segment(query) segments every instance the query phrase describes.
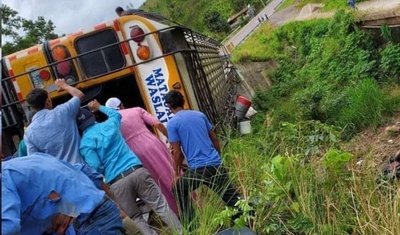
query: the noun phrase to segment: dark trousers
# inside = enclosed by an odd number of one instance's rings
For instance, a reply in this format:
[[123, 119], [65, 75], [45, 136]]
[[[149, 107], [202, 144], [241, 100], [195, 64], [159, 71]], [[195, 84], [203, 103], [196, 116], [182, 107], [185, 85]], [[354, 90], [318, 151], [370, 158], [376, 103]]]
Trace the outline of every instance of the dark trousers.
[[230, 182], [228, 174], [226, 170], [221, 166], [208, 166], [206, 167], [198, 168], [194, 170], [189, 169], [185, 171], [184, 175], [179, 179], [175, 185], [175, 189], [176, 197], [179, 202], [179, 206], [181, 213], [181, 219], [185, 220], [189, 222], [194, 218], [194, 212], [193, 203], [191, 199], [191, 192], [195, 190], [204, 184], [205, 185], [219, 195], [226, 204], [228, 206], [233, 207], [238, 200], [240, 195], [234, 187]]

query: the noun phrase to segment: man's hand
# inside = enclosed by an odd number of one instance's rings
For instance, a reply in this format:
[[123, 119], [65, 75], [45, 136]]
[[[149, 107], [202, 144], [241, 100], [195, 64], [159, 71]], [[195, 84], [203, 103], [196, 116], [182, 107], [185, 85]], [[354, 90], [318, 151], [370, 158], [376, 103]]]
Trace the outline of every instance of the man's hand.
[[57, 91], [64, 91], [68, 92], [71, 96], [75, 96], [79, 98], [82, 102], [83, 101], [85, 96], [84, 93], [77, 88], [69, 85], [69, 83], [68, 85], [64, 79], [56, 79], [55, 84]]
[[55, 84], [56, 88], [57, 86], [57, 91], [62, 91], [66, 89], [66, 87], [70, 86], [66, 83], [65, 79], [56, 79]]
[[65, 234], [66, 231], [69, 226], [73, 222], [74, 218], [70, 216], [68, 216], [64, 214], [59, 214], [53, 218], [51, 222], [51, 226], [48, 228], [46, 230], [47, 233], [52, 233], [61, 234], [59, 235]]
[[94, 112], [98, 111], [100, 108], [101, 105], [96, 99], [90, 102], [89, 103], [88, 105], [92, 112]]

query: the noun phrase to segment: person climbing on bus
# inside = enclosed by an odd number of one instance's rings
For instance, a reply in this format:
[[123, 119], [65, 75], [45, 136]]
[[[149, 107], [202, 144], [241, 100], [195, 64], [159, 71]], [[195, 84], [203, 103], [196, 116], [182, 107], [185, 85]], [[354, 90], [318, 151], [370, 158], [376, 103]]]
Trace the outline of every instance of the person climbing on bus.
[[[192, 200], [190, 200], [191, 192], [204, 184], [222, 197], [227, 206], [234, 207], [240, 195], [236, 189], [230, 182], [227, 171], [222, 165], [219, 142], [212, 126], [206, 115], [198, 111], [184, 109], [184, 100], [183, 96], [179, 91], [171, 90], [166, 94], [165, 99], [167, 105], [174, 115], [172, 119], [168, 122], [167, 128], [169, 141], [172, 147], [175, 165], [174, 167], [177, 179], [175, 184], [176, 196], [178, 198], [182, 221], [191, 222], [194, 217], [194, 212]], [[185, 155], [188, 163], [188, 169], [185, 169], [185, 173], [180, 177], [180, 173]]]
[[2, 212], [1, 233], [6, 235], [15, 234], [65, 234], [68, 227], [73, 226], [79, 234], [98, 234], [100, 229], [102, 234], [113, 235], [122, 234], [122, 216], [116, 204], [105, 195], [99, 188], [103, 180], [103, 176], [95, 172], [85, 164], [76, 164], [72, 165], [47, 154], [37, 152], [25, 157], [13, 159], [2, 163], [1, 173], [2, 191]]
[[107, 100], [104, 106], [117, 110], [122, 115], [121, 124], [121, 131], [124, 138], [131, 150], [135, 153], [142, 163], [144, 167], [148, 170], [153, 178], [160, 188], [163, 194], [166, 198], [171, 209], [178, 215], [178, 211], [175, 198], [172, 187], [174, 174], [173, 172], [172, 161], [169, 151], [165, 143], [164, 143], [146, 127], [148, 125], [157, 128], [163, 135], [167, 137], [167, 131], [164, 125], [147, 111], [140, 107], [129, 108], [125, 109], [124, 105], [118, 98], [112, 97]]
[[24, 138], [27, 149], [29, 155], [35, 152], [43, 152], [62, 160], [72, 163], [84, 163], [84, 161], [80, 155], [79, 151], [80, 137], [76, 123], [76, 116], [80, 108], [81, 102], [84, 98], [83, 92], [78, 89], [67, 84], [64, 79], [58, 79], [54, 82], [58, 90], [67, 92], [73, 97], [65, 103], [59, 105], [53, 109], [53, 104], [46, 90], [38, 88], [31, 90], [27, 95], [26, 100], [31, 107], [36, 113], [33, 118], [31, 123], [24, 134]]
[[136, 199], [139, 198], [149, 206], [167, 225], [177, 233], [182, 234], [182, 226], [179, 220], [175, 214], [170, 208], [160, 189], [154, 181], [147, 169], [143, 167], [141, 162], [134, 152], [131, 151], [123, 138], [120, 130], [121, 126], [121, 115], [115, 110], [101, 105], [97, 100], [89, 102], [88, 107], [94, 112], [99, 111], [109, 116], [106, 121], [99, 123], [95, 122], [95, 118], [91, 112], [85, 108], [81, 108], [77, 118], [78, 127], [83, 133], [80, 148], [80, 152], [86, 162], [100, 173], [104, 173], [105, 181], [109, 186], [121, 208], [135, 221], [143, 234], [157, 234], [154, 230], [149, 227], [136, 203]]

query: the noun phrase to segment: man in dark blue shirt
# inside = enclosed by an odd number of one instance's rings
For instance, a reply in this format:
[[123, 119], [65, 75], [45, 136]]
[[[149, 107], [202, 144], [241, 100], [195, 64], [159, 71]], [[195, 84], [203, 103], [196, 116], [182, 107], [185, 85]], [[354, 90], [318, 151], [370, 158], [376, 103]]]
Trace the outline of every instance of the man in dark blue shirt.
[[[208, 119], [202, 112], [184, 109], [184, 100], [182, 94], [177, 91], [173, 90], [166, 94], [165, 100], [168, 106], [175, 116], [168, 122], [167, 127], [169, 141], [173, 149], [173, 154], [175, 165], [175, 171], [177, 178], [181, 169], [185, 154], [188, 164], [188, 168], [183, 175], [177, 181], [175, 186], [183, 219], [190, 221], [194, 218], [194, 213], [190, 196], [193, 191], [203, 184], [210, 188], [222, 197], [222, 198], [228, 206], [234, 206], [239, 198], [239, 194], [230, 182], [227, 172], [222, 165], [219, 142], [211, 124]], [[183, 152], [181, 150], [182, 146]]]

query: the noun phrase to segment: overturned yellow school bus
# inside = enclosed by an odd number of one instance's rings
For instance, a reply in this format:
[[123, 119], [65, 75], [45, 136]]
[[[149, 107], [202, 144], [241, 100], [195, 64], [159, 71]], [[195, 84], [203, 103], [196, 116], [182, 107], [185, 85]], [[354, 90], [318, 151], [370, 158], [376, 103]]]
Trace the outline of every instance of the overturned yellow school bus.
[[90, 29], [77, 32], [3, 57], [1, 61], [2, 67], [1, 89], [2, 93], [2, 151], [4, 155], [12, 154], [23, 135], [23, 127], [30, 109], [25, 100], [26, 95], [34, 88], [42, 88], [47, 90], [55, 105], [65, 102], [71, 97], [64, 92], [57, 92], [53, 81], [58, 78], [65, 78], [68, 83], [77, 87], [85, 93], [86, 99], [83, 104], [95, 98], [102, 104], [110, 97], [119, 97], [126, 107], [140, 106], [146, 109], [162, 122], [166, 124], [172, 116], [164, 101], [164, 95], [171, 89], [179, 90], [185, 96], [187, 108], [203, 111], [216, 126], [229, 125], [233, 120], [232, 103], [236, 94], [236, 70], [226, 68], [228, 58], [218, 42], [181, 25], [165, 23], [151, 17], [132, 15], [128, 15], [97, 25]]

